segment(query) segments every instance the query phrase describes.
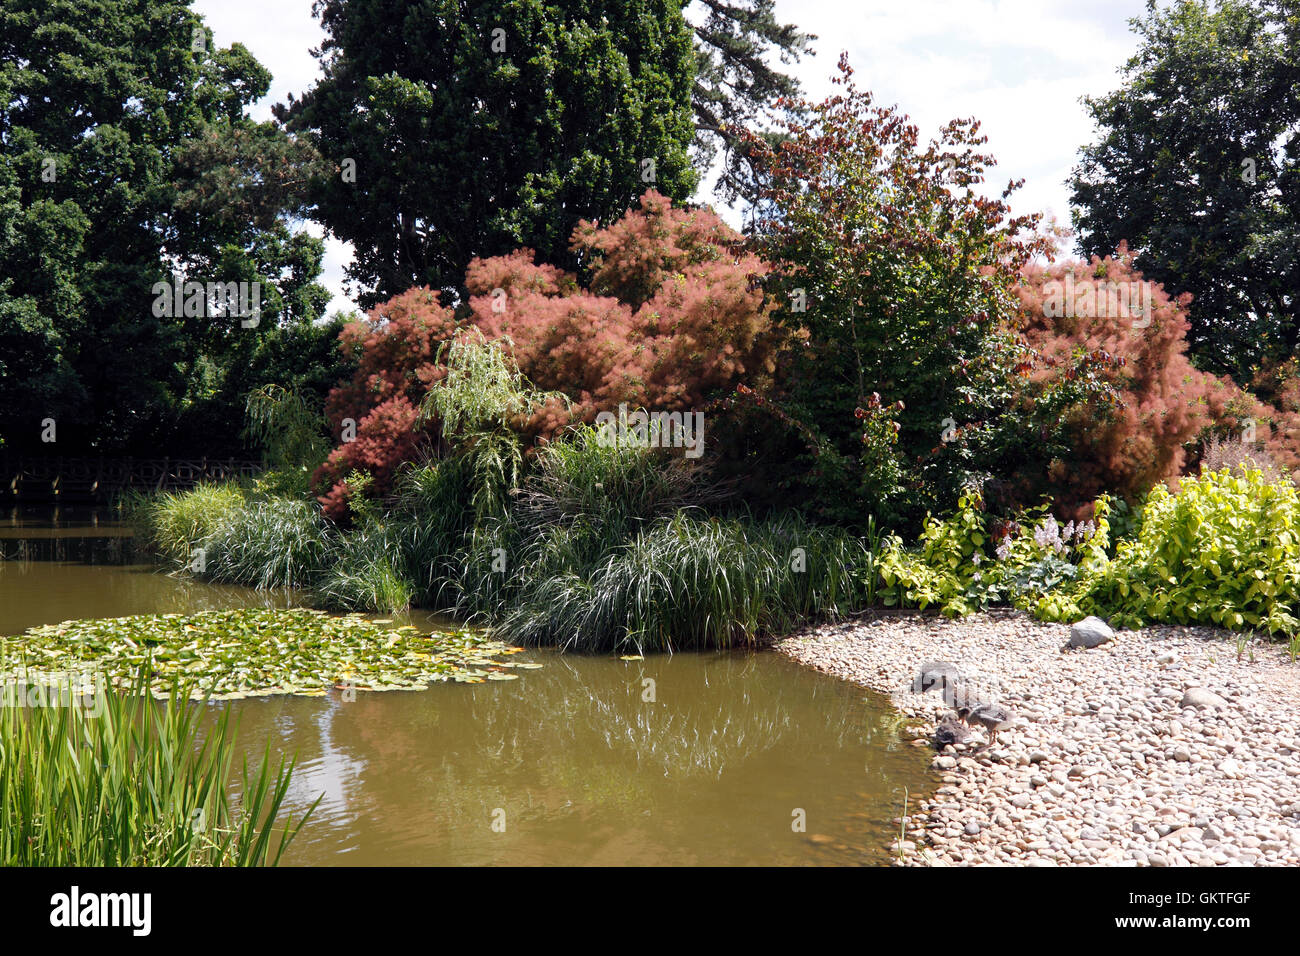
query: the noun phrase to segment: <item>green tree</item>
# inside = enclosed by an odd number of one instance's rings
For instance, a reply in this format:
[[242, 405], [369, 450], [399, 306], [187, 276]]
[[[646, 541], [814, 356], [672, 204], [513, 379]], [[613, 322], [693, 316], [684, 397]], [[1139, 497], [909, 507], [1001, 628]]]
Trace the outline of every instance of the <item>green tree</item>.
[[[328, 295], [316, 281], [323, 249], [320, 240], [291, 232], [292, 216], [301, 211], [307, 153], [272, 124], [253, 124], [244, 111], [269, 88], [270, 76], [243, 46], [217, 49], [198, 14], [175, 0], [6, 0], [0, 8], [0, 426], [10, 446], [66, 454], [94, 451], [156, 450], [174, 436], [185, 406], [209, 397], [232, 368], [245, 368], [264, 336], [283, 323], [305, 323], [322, 315]], [[206, 307], [203, 315], [156, 315], [154, 286], [175, 274], [201, 282], [259, 282], [261, 318], [251, 327]], [[40, 442], [41, 420], [55, 418], [57, 440], [53, 447]], [[242, 397], [229, 411], [237, 431], [242, 418]]]
[[1005, 474], [1038, 438], [1037, 430], [1018, 417], [1015, 375], [1025, 359], [1012, 332], [1017, 271], [1041, 245], [1031, 233], [1038, 217], [1011, 218], [1006, 200], [1019, 183], [1010, 183], [998, 201], [977, 191], [994, 159], [978, 150], [985, 140], [974, 120], [953, 120], [927, 147], [919, 145], [917, 128], [895, 109], [875, 106], [870, 93], [855, 88], [847, 61], [841, 57], [837, 94], [804, 108], [807, 119], [784, 122], [785, 139], [775, 149], [752, 135], [753, 154], [769, 182], [753, 236], [754, 250], [773, 266], [769, 288], [784, 303], [780, 318], [805, 340], [788, 377], [786, 408], [815, 435], [815, 459], [801, 463], [813, 510], [840, 521], [861, 522], [873, 511], [878, 518], [907, 521], [953, 506], [959, 487], [982, 471]]
[[1161, 10], [1149, 2], [1146, 17], [1131, 20], [1142, 44], [1124, 68], [1124, 84], [1110, 95], [1084, 99], [1101, 132], [1098, 140], [1084, 149], [1071, 181], [1080, 249], [1086, 255], [1109, 256], [1124, 239], [1137, 254], [1136, 267], [1172, 292], [1192, 292], [1189, 342], [1199, 365], [1244, 379], [1257, 359], [1290, 355], [1300, 346], [1300, 79], [1300, 7], [1292, 0], [1184, 0]]
[[695, 153], [697, 168], [708, 169], [722, 152], [722, 167], [716, 185], [719, 195], [729, 203], [741, 197], [753, 203], [757, 197], [756, 171], [741, 131], [761, 133], [774, 117], [785, 114], [800, 94], [800, 83], [767, 62], [773, 54], [784, 65], [812, 53], [810, 43], [818, 37], [800, 31], [793, 25], [779, 23], [773, 12], [774, 0], [693, 0], [701, 9], [691, 19], [696, 38], [696, 76], [692, 101], [696, 124]]
[[611, 222], [650, 186], [680, 201], [691, 194], [697, 181], [689, 160], [694, 54], [679, 0], [430, 0], [320, 0], [314, 8], [328, 36], [319, 52], [324, 76], [308, 93], [276, 111], [295, 130], [309, 131], [317, 148], [339, 171], [318, 183], [318, 218], [338, 237], [354, 245], [355, 258], [347, 274], [361, 286], [356, 300], [367, 307], [420, 284], [457, 291], [470, 260], [531, 246], [543, 260], [574, 267], [568, 243], [580, 218]]

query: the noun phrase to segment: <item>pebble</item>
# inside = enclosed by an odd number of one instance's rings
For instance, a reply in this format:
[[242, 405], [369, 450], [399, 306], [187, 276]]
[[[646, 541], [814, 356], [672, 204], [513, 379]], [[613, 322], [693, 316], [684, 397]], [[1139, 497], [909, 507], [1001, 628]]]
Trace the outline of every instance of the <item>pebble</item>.
[[1300, 694], [1300, 667], [1293, 666], [1281, 645], [1259, 645], [1252, 659], [1237, 660], [1234, 635], [1206, 627], [1151, 627], [1108, 640], [1102, 649], [1062, 652], [1070, 627], [1036, 622], [1020, 612], [996, 611], [954, 621], [916, 613], [885, 612], [841, 624], [815, 627], [777, 642], [776, 649], [810, 666], [889, 694], [895, 708], [921, 736], [951, 711], [936, 693], [917, 694], [911, 689], [919, 666], [928, 661], [954, 661], [966, 682], [1009, 706], [1019, 718], [1000, 733], [996, 750], [981, 750], [982, 731], [962, 750], [951, 748], [933, 759], [937, 790], [915, 808], [906, 839], [891, 845], [897, 865], [1063, 865], [1151, 866], [1300, 865], [1300, 740], [1294, 733], [1294, 701]]

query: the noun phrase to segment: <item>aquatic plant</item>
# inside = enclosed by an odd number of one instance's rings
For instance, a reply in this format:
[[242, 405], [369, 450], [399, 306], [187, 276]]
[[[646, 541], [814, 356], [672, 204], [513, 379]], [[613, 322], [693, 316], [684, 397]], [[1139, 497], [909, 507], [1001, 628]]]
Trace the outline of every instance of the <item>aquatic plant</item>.
[[244, 492], [234, 483], [208, 483], [184, 491], [162, 492], [150, 497], [134, 494], [123, 499], [123, 509], [145, 545], [177, 563], [188, 563], [194, 551], [202, 547], [215, 532], [227, 524], [246, 503]]
[[276, 496], [244, 500], [242, 505], [229, 511], [203, 544], [204, 552], [202, 566], [193, 568], [213, 580], [261, 588], [310, 587], [327, 564], [327, 553], [331, 540], [331, 531], [320, 518], [318, 510], [309, 502]]
[[[866, 591], [859, 571], [870, 555], [866, 542], [843, 531], [816, 527], [793, 515], [771, 520], [699, 518], [680, 513], [655, 521], [629, 540], [603, 551], [595, 562], [583, 560], [582, 527], [550, 531], [544, 540], [550, 561], [530, 560], [519, 590], [499, 612], [494, 625], [514, 640], [596, 651], [634, 647], [638, 652], [753, 643], [760, 635], [782, 632], [805, 620], [837, 617], [862, 606]], [[566, 553], [578, 559], [567, 568], [561, 557]], [[546, 573], [533, 573], [541, 563]]]
[[245, 762], [236, 800], [231, 800], [231, 766], [236, 734], [227, 708], [204, 733], [204, 708], [188, 704], [192, 689], [176, 682], [162, 705], [142, 694], [143, 675], [137, 671], [136, 693], [100, 692], [90, 708], [77, 701], [61, 705], [0, 706], [0, 866], [276, 866], [316, 804], [299, 818], [277, 823], [294, 767], [293, 758], [271, 763], [269, 747], [251, 774]]
[[415, 586], [406, 574], [403, 557], [392, 534], [385, 525], [373, 524], [340, 537], [330, 553], [330, 563], [315, 581], [314, 594], [321, 606], [332, 609], [351, 610], [373, 610], [389, 613], [397, 613], [409, 609]]
[[323, 695], [328, 687], [340, 685], [358, 690], [421, 689], [440, 681], [512, 680], [514, 663], [500, 659], [519, 650], [465, 629], [424, 634], [412, 626], [392, 626], [392, 621], [370, 621], [358, 615], [333, 616], [317, 610], [252, 608], [189, 614], [142, 615], [112, 619], [73, 621], [33, 628], [6, 642], [0, 677], [31, 682], [56, 680], [69, 673], [101, 672], [110, 684], [128, 685], [142, 666], [150, 668], [147, 690], [164, 697], [173, 681], [183, 677], [194, 696], [231, 699], [272, 694]]

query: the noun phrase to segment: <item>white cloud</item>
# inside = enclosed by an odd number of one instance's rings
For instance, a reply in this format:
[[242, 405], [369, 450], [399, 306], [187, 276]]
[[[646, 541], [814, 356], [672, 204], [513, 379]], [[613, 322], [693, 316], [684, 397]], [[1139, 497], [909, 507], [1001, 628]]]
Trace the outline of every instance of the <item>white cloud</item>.
[[1065, 183], [1080, 148], [1092, 139], [1093, 129], [1079, 98], [1107, 92], [1117, 84], [1116, 72], [1136, 47], [1127, 20], [1144, 12], [1144, 0], [1111, 0], [1083, 5], [1062, 0], [914, 0], [847, 4], [833, 0], [777, 0], [776, 16], [818, 36], [815, 57], [805, 59], [794, 69], [810, 97], [821, 98], [831, 91], [830, 79], [841, 51], [847, 51], [858, 86], [871, 90], [880, 104], [895, 104], [914, 119], [926, 139], [953, 117], [975, 117], [988, 137], [985, 149], [999, 160], [989, 179], [990, 192], [999, 192], [1008, 180], [1025, 178], [1025, 185], [1012, 200], [1015, 212], [1054, 212], [1062, 222], [1068, 221], [1068, 194]]

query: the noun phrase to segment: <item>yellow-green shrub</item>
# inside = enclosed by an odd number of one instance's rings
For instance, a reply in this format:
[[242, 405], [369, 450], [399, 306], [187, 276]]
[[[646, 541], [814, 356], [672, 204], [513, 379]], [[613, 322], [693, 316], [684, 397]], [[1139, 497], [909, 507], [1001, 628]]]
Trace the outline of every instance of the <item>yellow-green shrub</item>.
[[1040, 600], [1035, 612], [1044, 619], [1070, 621], [1086, 614], [1098, 614], [1118, 626], [1137, 627], [1147, 623], [1208, 624], [1231, 628], [1293, 633], [1298, 623], [1293, 613], [1300, 598], [1300, 496], [1291, 481], [1268, 482], [1259, 470], [1210, 472], [1183, 480], [1177, 495], [1158, 485], [1144, 503], [1137, 536], [1120, 542], [1112, 559], [1097, 553], [1084, 561], [1073, 587], [1055, 591]]
[[977, 493], [968, 490], [960, 496], [957, 511], [944, 521], [928, 516], [920, 540], [920, 552], [905, 550], [898, 536], [888, 537], [877, 564], [881, 579], [880, 597], [886, 606], [916, 607], [922, 610], [937, 604], [947, 615], [958, 616], [971, 612], [973, 603], [968, 594], [972, 584], [980, 580], [979, 566], [984, 562], [984, 546], [988, 539], [981, 499]]

